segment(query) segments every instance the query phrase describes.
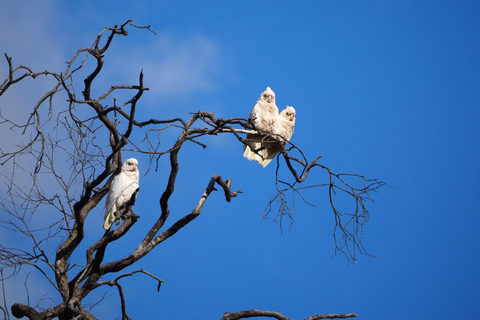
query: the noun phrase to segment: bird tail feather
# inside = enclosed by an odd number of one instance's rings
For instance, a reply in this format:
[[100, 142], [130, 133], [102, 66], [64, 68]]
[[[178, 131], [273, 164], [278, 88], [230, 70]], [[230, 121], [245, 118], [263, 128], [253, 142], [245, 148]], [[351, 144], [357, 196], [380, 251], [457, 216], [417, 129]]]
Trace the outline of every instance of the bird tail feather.
[[281, 149], [278, 148], [274, 146], [271, 147], [264, 150], [265, 151], [264, 154], [261, 154], [265, 157], [258, 163], [264, 167], [265, 167], [275, 158], [280, 151]]
[[109, 230], [115, 219], [114, 212], [114, 210], [110, 210], [105, 216], [105, 219], [103, 227], [105, 230]]
[[274, 155], [269, 155], [264, 159], [263, 159], [260, 161], [258, 161], [260, 165], [263, 165], [261, 166], [265, 167], [273, 160], [276, 155], [276, 154]]
[[262, 146], [260, 142], [254, 142], [249, 145], [250, 146], [245, 145], [244, 148], [244, 157], [248, 159], [248, 160], [252, 160], [257, 161], [262, 160], [263, 152], [265, 150], [260, 150], [256, 153], [252, 150], [257, 150], [261, 148]]

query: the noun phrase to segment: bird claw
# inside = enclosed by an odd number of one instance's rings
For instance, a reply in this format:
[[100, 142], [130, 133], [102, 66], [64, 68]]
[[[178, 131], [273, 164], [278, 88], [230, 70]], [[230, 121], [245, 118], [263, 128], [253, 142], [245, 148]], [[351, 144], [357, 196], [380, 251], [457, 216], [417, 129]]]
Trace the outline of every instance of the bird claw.
[[125, 219], [130, 218], [137, 218], [137, 219], [141, 217], [139, 216], [134, 214], [131, 214], [127, 215], [124, 217]]

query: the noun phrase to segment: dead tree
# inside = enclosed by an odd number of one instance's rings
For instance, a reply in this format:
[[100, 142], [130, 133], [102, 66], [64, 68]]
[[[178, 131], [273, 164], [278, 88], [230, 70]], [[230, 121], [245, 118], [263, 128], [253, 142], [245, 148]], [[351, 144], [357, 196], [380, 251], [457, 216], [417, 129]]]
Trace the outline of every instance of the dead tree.
[[[137, 110], [141, 97], [148, 89], [144, 85], [142, 72], [136, 85], [112, 85], [100, 94], [95, 84], [104, 66], [104, 55], [115, 37], [128, 35], [127, 28], [138, 28], [153, 32], [149, 27], [139, 27], [129, 21], [122, 25], [106, 28], [97, 36], [92, 46], [78, 50], [61, 73], [49, 71], [35, 72], [24, 65], [14, 66], [12, 58], [5, 54], [8, 72], [4, 81], [0, 85], [0, 97], [12, 86], [29, 79], [46, 77], [54, 83], [52, 89], [45, 93], [31, 109], [26, 119], [20, 120], [8, 115], [3, 105], [0, 110], [0, 128], [7, 129], [24, 139], [20, 144], [3, 146], [0, 154], [1, 176], [5, 183], [0, 200], [0, 226], [24, 238], [28, 243], [27, 247], [0, 245], [0, 275], [3, 280], [12, 276], [21, 276], [20, 271], [32, 268], [42, 274], [61, 295], [61, 302], [45, 309], [17, 303], [9, 307], [5, 299], [1, 309], [7, 319], [10, 310], [15, 318], [42, 319], [96, 319], [81, 303], [92, 291], [103, 286], [117, 287], [120, 300], [122, 319], [130, 319], [126, 311], [126, 303], [120, 281], [125, 277], [141, 273], [157, 281], [159, 289], [164, 280], [142, 269], [127, 273], [121, 272], [150, 253], [153, 249], [199, 216], [209, 196], [217, 187], [223, 191], [228, 203], [242, 191], [232, 189], [232, 181], [213, 174], [194, 209], [166, 229], [162, 229], [170, 214], [169, 199], [174, 192], [179, 168], [179, 153], [186, 142], [206, 147], [201, 137], [224, 134], [233, 135], [240, 145], [247, 143], [245, 133], [258, 134], [246, 118], [221, 119], [209, 112], [195, 112], [190, 119], [138, 119]], [[129, 150], [147, 155], [150, 159], [148, 171], [158, 169], [160, 156], [169, 156], [169, 178], [159, 200], [160, 208], [157, 220], [145, 233], [137, 248], [117, 261], [105, 261], [105, 252], [109, 244], [125, 236], [139, 217], [133, 214], [132, 201], [126, 204], [121, 213], [129, 213], [118, 228], [108, 231], [87, 249], [85, 261], [71, 261], [72, 256], [85, 238], [85, 220], [94, 207], [100, 205], [122, 163], [122, 151], [128, 146]], [[354, 260], [357, 252], [368, 254], [362, 244], [363, 226], [370, 217], [365, 203], [371, 200], [370, 194], [385, 184], [377, 179], [370, 180], [358, 174], [337, 174], [319, 162], [321, 156], [309, 162], [297, 145], [287, 143], [277, 158], [277, 193], [267, 206], [265, 214], [271, 214], [272, 208], [278, 208], [275, 219], [293, 216], [293, 209], [287, 205], [296, 197], [302, 197], [303, 184], [312, 170], [323, 170], [327, 176], [326, 182], [307, 187], [326, 187], [335, 219], [334, 241], [336, 252]], [[250, 310], [225, 314], [222, 319], [235, 319], [264, 316], [289, 319], [277, 312]], [[339, 193], [347, 195], [353, 203], [353, 210], [345, 212], [338, 211], [334, 195]], [[167, 130], [178, 133], [178, 137], [170, 147], [160, 143], [160, 137]], [[357, 316], [353, 314], [335, 315], [326, 314], [313, 316], [306, 319], [343, 318]], [[130, 94], [129, 99], [120, 105], [112, 95], [120, 92]], [[291, 174], [291, 181], [280, 180], [278, 170], [285, 167]], [[58, 246], [53, 257], [43, 248], [53, 242]], [[40, 212], [48, 212], [48, 220], [35, 221]], [[87, 72], [82, 84], [77, 83], [82, 72]], [[87, 62], [95, 62], [90, 71]]]

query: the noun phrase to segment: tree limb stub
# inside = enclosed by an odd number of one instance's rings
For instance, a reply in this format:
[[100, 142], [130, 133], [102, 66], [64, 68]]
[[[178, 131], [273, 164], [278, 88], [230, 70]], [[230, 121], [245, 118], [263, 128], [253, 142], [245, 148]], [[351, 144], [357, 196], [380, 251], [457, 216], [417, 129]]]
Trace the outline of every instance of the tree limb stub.
[[[236, 320], [245, 318], [266, 317], [275, 318], [279, 320], [294, 320], [289, 318], [278, 312], [261, 310], [255, 309], [251, 309], [253, 310], [249, 310], [232, 313], [226, 312], [220, 320]], [[330, 319], [341, 319], [348, 318], [357, 317], [357, 314], [353, 313], [347, 314], [330, 314], [314, 315], [304, 319], [307, 320]]]

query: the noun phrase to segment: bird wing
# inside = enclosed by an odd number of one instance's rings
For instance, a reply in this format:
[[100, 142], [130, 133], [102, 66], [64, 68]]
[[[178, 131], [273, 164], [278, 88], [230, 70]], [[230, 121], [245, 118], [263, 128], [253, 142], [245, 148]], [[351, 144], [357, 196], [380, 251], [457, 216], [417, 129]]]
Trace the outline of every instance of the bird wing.
[[279, 143], [273, 143], [265, 144], [265, 148], [262, 154], [263, 158], [258, 163], [264, 167], [265, 167], [269, 164], [282, 149], [282, 147], [285, 143], [284, 139], [289, 142], [293, 134], [295, 123], [295, 110], [291, 107], [286, 107], [280, 114], [277, 119], [273, 133], [282, 137], [276, 137]]
[[125, 174], [124, 172], [120, 172], [119, 174], [115, 176], [111, 184], [109, 192], [106, 199], [105, 206], [106, 209], [104, 219], [104, 230], [108, 230], [115, 219], [114, 213], [118, 210], [117, 204], [117, 200], [120, 195], [122, 191], [121, 186], [121, 182], [122, 178]]
[[112, 182], [109, 193], [106, 200], [105, 207], [106, 205], [106, 210], [104, 218], [104, 229], [108, 230], [116, 219], [115, 214], [121, 207], [123, 205], [130, 199], [132, 195], [139, 186], [138, 179], [133, 176], [128, 175], [122, 171], [116, 176]]
[[[274, 102], [270, 103], [263, 101], [259, 100], [256, 104], [252, 109], [249, 117], [253, 124], [256, 129], [268, 134], [274, 132], [275, 124], [277, 120], [278, 116], [278, 109]], [[247, 140], [255, 140], [248, 142], [248, 145], [244, 145], [244, 156], [249, 160], [253, 160], [259, 162], [265, 158], [266, 154], [265, 149], [259, 150], [258, 149], [262, 148], [262, 142], [263, 136], [257, 135], [252, 135], [247, 135]], [[258, 150], [257, 153], [252, 150]]]
[[[243, 156], [249, 160], [260, 161], [262, 160], [264, 149], [260, 150], [259, 150], [262, 146], [262, 136], [259, 135], [247, 134], [246, 140], [254, 140], [252, 141], [247, 141], [248, 145], [244, 145], [244, 152]], [[256, 154], [254, 150], [258, 150]]]

